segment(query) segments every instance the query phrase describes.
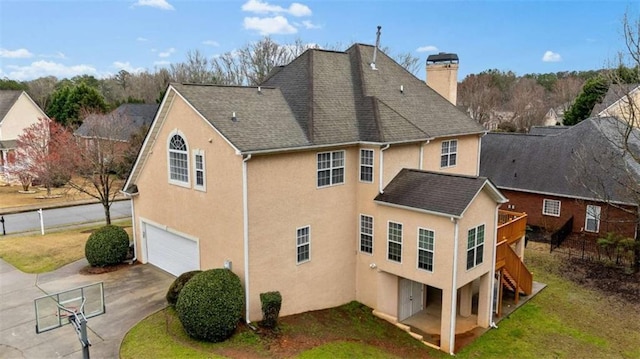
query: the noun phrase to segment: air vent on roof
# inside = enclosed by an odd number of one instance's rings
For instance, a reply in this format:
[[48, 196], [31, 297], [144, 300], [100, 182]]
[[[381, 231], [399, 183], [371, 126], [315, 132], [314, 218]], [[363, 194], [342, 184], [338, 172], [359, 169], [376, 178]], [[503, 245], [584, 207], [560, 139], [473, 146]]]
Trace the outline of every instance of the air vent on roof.
[[374, 50], [372, 62], [370, 65], [373, 70], [377, 70], [376, 66], [376, 62], [377, 52], [380, 42], [381, 30], [381, 26], [377, 26], [376, 39], [376, 44]]
[[231, 120], [234, 122], [237, 122], [236, 112], [232, 112], [232, 116]]

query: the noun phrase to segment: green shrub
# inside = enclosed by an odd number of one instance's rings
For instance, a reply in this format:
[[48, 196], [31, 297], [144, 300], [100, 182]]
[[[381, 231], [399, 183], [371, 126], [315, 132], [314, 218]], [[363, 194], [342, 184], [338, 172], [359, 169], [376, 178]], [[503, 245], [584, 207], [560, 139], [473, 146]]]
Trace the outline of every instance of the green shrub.
[[183, 273], [173, 281], [167, 292], [166, 297], [167, 302], [172, 306], [176, 305], [179, 295], [183, 288], [185, 284], [191, 280], [195, 275], [202, 272], [201, 270], [193, 270], [195, 271], [190, 271]]
[[129, 248], [129, 237], [125, 230], [120, 227], [111, 225], [107, 225], [93, 232], [89, 237], [85, 245], [85, 256], [90, 265], [96, 267], [103, 267], [120, 263], [126, 258]]
[[261, 323], [262, 326], [268, 328], [274, 328], [277, 326], [277, 322], [282, 302], [282, 298], [280, 292], [274, 290], [273, 292], [260, 293], [261, 306], [263, 315], [263, 319]]
[[241, 282], [237, 275], [226, 269], [212, 269], [197, 274], [185, 284], [178, 298], [176, 305], [176, 311], [179, 319], [188, 335], [196, 339], [214, 342], [220, 342], [225, 340], [233, 334], [242, 316], [242, 310], [244, 302], [244, 294]]

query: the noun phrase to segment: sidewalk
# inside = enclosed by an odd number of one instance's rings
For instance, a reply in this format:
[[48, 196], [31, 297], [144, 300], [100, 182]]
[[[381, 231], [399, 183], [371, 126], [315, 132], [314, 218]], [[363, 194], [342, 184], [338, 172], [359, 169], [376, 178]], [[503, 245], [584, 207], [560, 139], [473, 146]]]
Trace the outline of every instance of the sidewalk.
[[[101, 202], [97, 199], [91, 198], [93, 199], [88, 199], [72, 201], [52, 203], [47, 203], [43, 202], [42, 204], [0, 208], [0, 215], [6, 215], [27, 212], [35, 211], [39, 209], [51, 209], [84, 205], [89, 204], [96, 204]], [[128, 200], [130, 199], [119, 195], [113, 202], [122, 201]]]

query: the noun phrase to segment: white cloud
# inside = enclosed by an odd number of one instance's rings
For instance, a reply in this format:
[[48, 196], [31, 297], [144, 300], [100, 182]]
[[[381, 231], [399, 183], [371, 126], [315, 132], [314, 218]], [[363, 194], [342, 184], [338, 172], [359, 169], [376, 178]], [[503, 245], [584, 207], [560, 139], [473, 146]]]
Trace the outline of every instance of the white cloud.
[[148, 39], [143, 37], [137, 37], [137, 39], [136, 40], [140, 42], [144, 42], [148, 41]]
[[153, 63], [155, 66], [162, 67], [166, 66], [172, 63], [169, 61], [162, 60], [160, 61], [156, 61]]
[[94, 66], [84, 64], [68, 66], [63, 64], [53, 62], [44, 60], [40, 60], [32, 63], [27, 66], [18, 66], [14, 65], [6, 66], [8, 70], [6, 73], [6, 77], [20, 81], [29, 80], [46, 76], [55, 76], [61, 78], [68, 78], [84, 74], [99, 76], [98, 72]]
[[557, 53], [555, 53], [551, 51], [546, 51], [543, 56], [542, 59], [543, 62], [558, 62], [562, 61], [561, 55]]
[[39, 57], [46, 58], [53, 58], [62, 59], [66, 59], [66, 55], [63, 53], [59, 51], [58, 51], [54, 54], [44, 54], [38, 55]]
[[310, 21], [308, 20], [304, 20], [306, 21], [302, 21], [302, 26], [303, 26], [307, 29], [318, 29], [322, 27], [319, 25], [314, 24]]
[[33, 56], [33, 54], [26, 49], [22, 48], [15, 50], [10, 50], [2, 48], [0, 48], [0, 58], [29, 58]]
[[131, 66], [130, 62], [126, 61], [128, 62], [115, 61], [112, 66], [118, 70], [124, 70], [130, 73], [140, 73], [145, 71], [145, 68], [140, 67], [134, 68], [136, 67]]
[[248, 30], [254, 30], [258, 31], [261, 35], [282, 34], [292, 34], [297, 33], [297, 29], [289, 23], [287, 19], [281, 16], [276, 16], [274, 17], [261, 18], [255, 17], [250, 17], [244, 18], [244, 28]]
[[206, 40], [202, 42], [202, 44], [215, 47], [221, 46], [220, 45], [217, 41], [211, 40]]
[[428, 46], [422, 46], [417, 48], [416, 51], [419, 52], [437, 52], [438, 50], [439, 49], [435, 46], [431, 45], [426, 45]]
[[283, 13], [298, 17], [306, 16], [310, 16], [312, 13], [311, 9], [307, 6], [303, 4], [297, 3], [292, 3], [288, 8], [284, 8], [280, 6], [276, 5], [272, 5], [266, 2], [258, 0], [249, 0], [244, 4], [242, 6], [242, 10], [248, 12], [259, 14], [279, 14]]
[[164, 58], [168, 57], [175, 52], [175, 48], [169, 48], [168, 50], [164, 52], [161, 52], [157, 55], [160, 57]]
[[174, 10], [174, 7], [165, 0], [138, 0], [133, 4], [134, 8], [136, 6], [147, 6], [156, 8], [164, 10]]

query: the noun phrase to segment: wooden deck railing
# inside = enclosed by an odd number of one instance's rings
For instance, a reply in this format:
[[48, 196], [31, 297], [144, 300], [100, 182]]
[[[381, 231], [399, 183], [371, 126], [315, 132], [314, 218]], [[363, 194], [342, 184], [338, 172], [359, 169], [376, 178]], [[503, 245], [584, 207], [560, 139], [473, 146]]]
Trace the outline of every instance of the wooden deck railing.
[[532, 274], [524, 264], [520, 258], [506, 241], [502, 241], [497, 245], [496, 252], [496, 269], [504, 269], [515, 282], [516, 299], [519, 295], [520, 290], [527, 295], [532, 293], [533, 278]]
[[506, 241], [510, 244], [524, 237], [526, 233], [527, 217], [526, 213], [515, 212], [499, 210], [498, 217], [498, 227], [496, 240], [499, 242]]

